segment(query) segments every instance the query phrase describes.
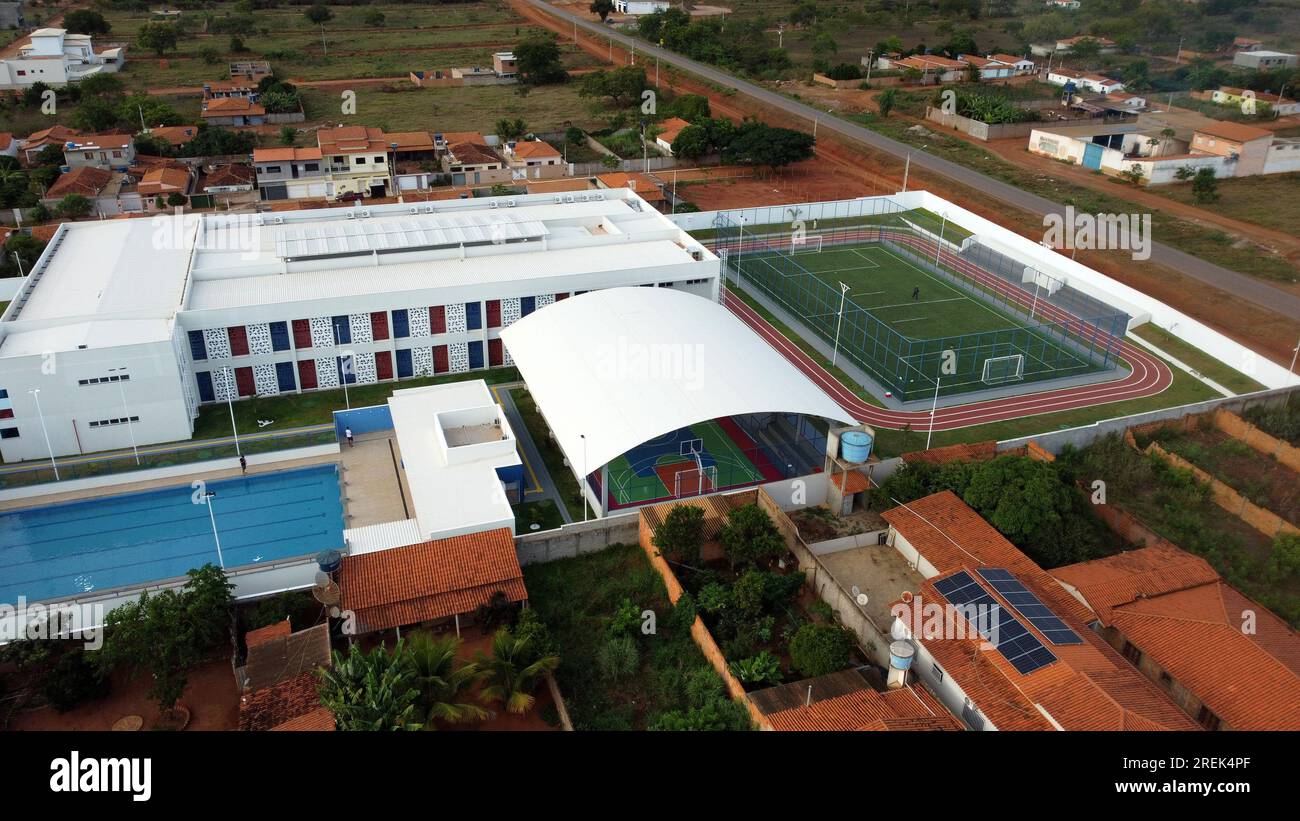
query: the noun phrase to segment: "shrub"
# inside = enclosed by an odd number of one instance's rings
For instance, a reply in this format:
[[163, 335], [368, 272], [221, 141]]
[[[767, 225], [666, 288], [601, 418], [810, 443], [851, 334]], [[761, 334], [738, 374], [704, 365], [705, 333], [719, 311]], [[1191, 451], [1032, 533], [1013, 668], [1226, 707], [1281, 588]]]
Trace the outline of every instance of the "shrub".
[[761, 615], [764, 609], [764, 595], [766, 588], [766, 574], [755, 570], [750, 570], [741, 576], [732, 587], [731, 598], [737, 617], [745, 619], [754, 619]]
[[680, 564], [695, 565], [699, 563], [700, 553], [703, 542], [704, 512], [702, 508], [692, 505], [678, 505], [672, 509], [654, 535], [653, 544], [662, 552], [666, 559]]
[[78, 649], [64, 654], [46, 675], [41, 684], [42, 695], [51, 706], [60, 713], [66, 712], [82, 703], [102, 698], [111, 690], [111, 681], [98, 664], [88, 659], [84, 651]]
[[785, 542], [768, 514], [756, 505], [751, 503], [735, 509], [728, 514], [728, 520], [721, 533], [721, 541], [733, 570], [737, 564], [761, 566], [780, 557], [786, 550]]
[[608, 681], [616, 682], [630, 677], [639, 668], [640, 654], [634, 639], [629, 635], [620, 635], [609, 639], [597, 650], [596, 659], [602, 678]]
[[612, 638], [626, 636], [630, 638], [638, 634], [641, 623], [641, 608], [628, 598], [624, 598], [606, 623], [606, 634]]
[[711, 583], [700, 589], [697, 604], [699, 611], [712, 616], [719, 616], [728, 610], [731, 606], [732, 592], [724, 585], [717, 583]]
[[850, 633], [840, 626], [820, 624], [806, 624], [798, 630], [790, 644], [789, 650], [793, 666], [806, 677], [814, 677], [828, 674], [846, 668], [850, 662], [853, 641]]
[[772, 685], [779, 684], [782, 679], [779, 659], [769, 651], [765, 650], [754, 656], [732, 663], [729, 668], [731, 672], [743, 685]]

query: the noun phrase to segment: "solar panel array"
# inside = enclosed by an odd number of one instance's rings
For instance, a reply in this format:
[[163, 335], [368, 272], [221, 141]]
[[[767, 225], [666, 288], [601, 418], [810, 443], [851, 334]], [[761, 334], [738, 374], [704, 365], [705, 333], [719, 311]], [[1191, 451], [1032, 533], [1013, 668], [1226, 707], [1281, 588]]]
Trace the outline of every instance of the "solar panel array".
[[1054, 645], [1083, 644], [1083, 639], [1065, 623], [1033, 593], [1027, 590], [1024, 586], [1010, 571], [1000, 568], [982, 568], [977, 571], [981, 577], [1015, 609], [1019, 615], [1028, 621]]
[[1017, 618], [1009, 609], [1001, 606], [998, 601], [965, 571], [960, 571], [935, 583], [935, 588], [953, 605], [970, 608], [966, 616], [985, 639], [993, 643], [996, 649], [1023, 675], [1058, 661], [1057, 657], [1040, 642]]

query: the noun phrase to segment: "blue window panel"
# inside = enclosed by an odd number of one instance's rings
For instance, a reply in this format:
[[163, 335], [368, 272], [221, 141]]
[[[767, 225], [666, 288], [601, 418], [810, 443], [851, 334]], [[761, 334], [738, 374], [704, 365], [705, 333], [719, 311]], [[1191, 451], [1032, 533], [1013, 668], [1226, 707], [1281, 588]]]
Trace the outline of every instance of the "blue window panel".
[[350, 356], [336, 357], [336, 364], [339, 377], [341, 383], [352, 384], [356, 383], [356, 377], [355, 366]]
[[394, 338], [405, 338], [409, 337], [409, 321], [407, 309], [396, 309], [392, 311], [392, 326]]
[[332, 316], [333, 332], [336, 344], [340, 344], [351, 343], [350, 319], [348, 315]]
[[472, 369], [484, 368], [483, 341], [472, 341], [468, 343], [468, 349], [469, 367]]
[[199, 392], [200, 400], [204, 402], [208, 402], [215, 401], [215, 394], [210, 371], [196, 372], [196, 378]]
[[482, 321], [480, 307], [480, 303], [477, 302], [465, 303], [467, 330], [478, 330], [482, 328]]
[[295, 366], [294, 362], [278, 362], [276, 368], [278, 385], [280, 392], [291, 392], [296, 389]]
[[520, 298], [520, 317], [530, 315], [535, 309], [535, 297], [530, 296]]
[[396, 372], [398, 378], [407, 378], [413, 375], [412, 353], [410, 349], [396, 349]]
[[202, 361], [207, 359], [206, 345], [202, 331], [188, 331], [188, 337], [192, 359], [196, 361]]
[[8, 399], [8, 393], [7, 389], [0, 389], [0, 399]]
[[287, 321], [269, 322], [269, 328], [273, 351], [284, 351], [289, 350], [291, 346]]

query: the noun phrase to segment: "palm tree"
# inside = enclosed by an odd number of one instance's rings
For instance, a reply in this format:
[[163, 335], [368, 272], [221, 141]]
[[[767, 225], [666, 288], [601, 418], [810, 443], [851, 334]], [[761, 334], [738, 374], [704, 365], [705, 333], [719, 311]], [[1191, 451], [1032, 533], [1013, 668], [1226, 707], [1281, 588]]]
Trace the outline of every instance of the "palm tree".
[[486, 678], [489, 673], [475, 663], [457, 664], [456, 656], [462, 642], [459, 638], [451, 635], [437, 639], [427, 633], [414, 634], [410, 643], [410, 658], [414, 673], [415, 684], [419, 692], [419, 709], [425, 717], [425, 730], [436, 729], [435, 720], [451, 723], [486, 719], [490, 712], [476, 704], [460, 700], [461, 694], [471, 685]]
[[391, 653], [382, 646], [377, 647], [365, 654], [354, 644], [346, 656], [336, 651], [333, 655], [333, 668], [319, 670], [320, 683], [318, 687], [321, 703], [333, 713], [339, 730], [419, 730], [422, 725], [417, 719], [419, 691], [416, 686], [409, 652], [400, 639]]
[[530, 638], [515, 636], [509, 628], [503, 628], [494, 635], [492, 657], [480, 655], [478, 664], [489, 672], [491, 683], [482, 690], [481, 697], [488, 701], [501, 701], [509, 712], [523, 714], [533, 706], [536, 698], [532, 695], [542, 674], [555, 669], [559, 666], [559, 657], [555, 654], [537, 656]]

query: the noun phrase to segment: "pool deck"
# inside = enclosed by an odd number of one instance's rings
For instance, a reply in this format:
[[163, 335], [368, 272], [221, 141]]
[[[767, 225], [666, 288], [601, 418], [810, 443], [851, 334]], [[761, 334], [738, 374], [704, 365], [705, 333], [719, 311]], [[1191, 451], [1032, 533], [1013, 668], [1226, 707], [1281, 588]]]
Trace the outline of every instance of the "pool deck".
[[415, 509], [404, 477], [398, 467], [401, 463], [401, 451], [394, 430], [388, 430], [355, 436], [355, 445], [342, 444], [339, 457], [344, 469], [347, 527], [354, 528], [412, 518]]

